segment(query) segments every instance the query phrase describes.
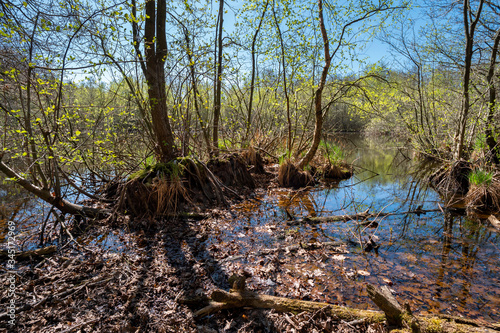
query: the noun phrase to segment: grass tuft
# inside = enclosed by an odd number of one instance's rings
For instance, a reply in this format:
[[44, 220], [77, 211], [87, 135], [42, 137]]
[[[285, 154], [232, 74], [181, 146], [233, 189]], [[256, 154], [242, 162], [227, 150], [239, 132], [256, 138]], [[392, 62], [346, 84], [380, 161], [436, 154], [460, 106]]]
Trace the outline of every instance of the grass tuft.
[[472, 170], [469, 175], [468, 177], [469, 179], [470, 185], [481, 186], [490, 186], [493, 180], [493, 173], [482, 170], [478, 169], [480, 170]]

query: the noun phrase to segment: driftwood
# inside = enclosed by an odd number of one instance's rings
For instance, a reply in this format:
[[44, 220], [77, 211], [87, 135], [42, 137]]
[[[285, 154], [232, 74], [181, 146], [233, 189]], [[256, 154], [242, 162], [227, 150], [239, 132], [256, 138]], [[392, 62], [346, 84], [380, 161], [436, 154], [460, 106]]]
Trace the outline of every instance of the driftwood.
[[405, 308], [403, 308], [392, 294], [390, 290], [387, 286], [384, 286], [379, 289], [374, 286], [369, 284], [367, 287], [367, 291], [370, 298], [385, 314], [385, 316], [389, 325], [399, 327], [404, 327], [410, 329], [414, 333], [421, 333], [420, 324], [411, 312], [408, 303], [405, 304]]
[[[292, 219], [286, 223], [289, 225], [312, 224], [318, 224], [330, 222], [346, 222], [352, 220], [365, 220], [371, 218], [376, 218], [397, 215], [418, 214], [424, 214], [430, 212], [436, 212], [440, 211], [439, 209], [425, 210], [419, 209], [415, 209], [417, 210], [394, 213], [383, 213], [379, 212], [375, 213], [371, 213], [367, 210], [364, 212], [354, 214], [338, 215], [331, 216], [313, 217], [307, 217], [296, 219]], [[376, 222], [365, 222], [360, 223], [363, 225], [368, 225]]]
[[389, 288], [385, 286], [378, 288], [372, 285], [367, 285], [367, 291], [370, 298], [385, 314], [388, 324], [398, 327], [403, 327], [409, 330], [413, 333], [424, 332], [491, 332], [500, 331], [500, 324], [491, 323], [464, 318], [446, 315], [414, 316], [407, 302], [402, 307], [391, 292]]
[[453, 332], [489, 332], [494, 333], [500, 331], [500, 324], [495, 324], [443, 315], [425, 316], [413, 316], [408, 304], [401, 306], [392, 294], [389, 288], [383, 287], [379, 289], [371, 285], [367, 286], [369, 296], [382, 311], [360, 310], [326, 303], [306, 301], [258, 294], [252, 291], [247, 290], [244, 284], [245, 277], [241, 276], [242, 283], [233, 283], [230, 292], [217, 289], [212, 292], [208, 305], [194, 313], [195, 317], [199, 318], [223, 309], [247, 307], [267, 309], [274, 309], [280, 312], [312, 312], [321, 311], [335, 319], [347, 321], [360, 320], [369, 324], [386, 322], [393, 327], [404, 328], [398, 332], [426, 333]]
[[382, 312], [366, 310], [361, 310], [338, 306], [326, 303], [306, 301], [258, 294], [245, 289], [241, 290], [234, 290], [233, 288], [232, 292], [227, 292], [223, 290], [216, 290], [212, 292], [211, 298], [213, 302], [208, 306], [194, 313], [195, 317], [201, 317], [208, 314], [223, 308], [227, 309], [231, 308], [248, 307], [268, 309], [274, 309], [281, 312], [300, 312], [305, 311], [312, 312], [322, 310], [329, 314], [333, 317], [344, 320], [348, 320], [365, 319], [366, 322], [372, 323], [385, 321], [385, 317]]
[[488, 218], [488, 220], [492, 225], [494, 227], [498, 230], [500, 230], [500, 220], [497, 219], [494, 215], [490, 215]]
[[[15, 258], [18, 260], [26, 260], [31, 258], [32, 257], [39, 257], [45, 255], [49, 255], [55, 253], [57, 250], [57, 246], [53, 245], [52, 246], [48, 246], [43, 248], [15, 253], [14, 254]], [[8, 250], [1, 250], [0, 253], [0, 259], [4, 259], [9, 257], [9, 253]]]

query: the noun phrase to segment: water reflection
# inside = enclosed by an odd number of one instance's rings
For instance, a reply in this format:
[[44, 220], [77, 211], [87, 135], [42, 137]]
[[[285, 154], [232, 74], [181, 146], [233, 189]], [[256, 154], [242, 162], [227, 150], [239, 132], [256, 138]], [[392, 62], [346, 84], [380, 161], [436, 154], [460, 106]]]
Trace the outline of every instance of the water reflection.
[[[315, 253], [294, 257], [287, 254], [281, 257], [285, 264], [276, 278], [281, 282], [274, 290], [286, 295], [362, 307], [372, 307], [364, 288], [364, 283], [384, 284], [389, 283], [401, 299], [409, 301], [413, 309], [422, 313], [448, 312], [455, 315], [462, 315], [496, 321], [500, 320], [500, 270], [498, 266], [500, 237], [478, 221], [470, 220], [447, 209], [438, 194], [427, 186], [424, 177], [426, 170], [407, 158], [411, 153], [397, 144], [364, 139], [357, 137], [348, 137], [338, 142], [348, 153], [346, 158], [357, 166], [355, 177], [329, 187], [300, 192], [280, 190], [273, 191], [263, 198], [264, 205], [245, 212], [249, 222], [257, 230], [265, 230], [265, 226], [272, 226], [276, 234], [283, 233], [287, 237], [273, 240], [271, 235], [252, 231], [238, 239], [243, 243], [241, 253], [245, 253], [245, 240], [252, 238], [252, 249], [269, 247], [314, 239], [321, 242], [339, 240], [351, 245], [343, 260], [321, 249]], [[419, 209], [443, 211], [414, 214], [385, 216], [378, 219], [378, 227], [374, 229], [361, 227], [354, 221], [326, 223], [312, 227], [308, 225], [288, 227], [284, 221], [289, 218], [285, 211], [290, 212], [294, 217], [351, 214], [362, 212], [368, 209], [372, 212], [397, 213]], [[377, 241], [380, 246], [378, 253], [364, 253], [359, 243], [360, 238], [366, 241], [371, 235], [378, 236]], [[231, 232], [227, 230], [227, 236], [231, 238]]]
[[[4, 179], [5, 178], [0, 174], [0, 244], [2, 244], [6, 241], [5, 239], [8, 232], [8, 221], [14, 221], [16, 228], [16, 234], [23, 233], [27, 234], [35, 228], [35, 221], [40, 211], [40, 207], [38, 202], [34, 200], [32, 196], [28, 194], [19, 187]], [[18, 247], [25, 244], [17, 243]]]

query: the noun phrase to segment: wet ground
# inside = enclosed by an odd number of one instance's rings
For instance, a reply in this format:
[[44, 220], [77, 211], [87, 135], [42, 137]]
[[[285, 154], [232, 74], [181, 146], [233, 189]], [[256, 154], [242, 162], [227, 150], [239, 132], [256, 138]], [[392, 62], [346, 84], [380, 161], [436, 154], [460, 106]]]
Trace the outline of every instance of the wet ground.
[[[343, 140], [344, 149], [353, 153], [348, 157], [357, 167], [355, 176], [348, 180], [302, 191], [273, 189], [261, 194], [258, 200], [250, 200], [233, 208], [238, 218], [223, 219], [214, 224], [214, 235], [209, 240], [210, 246], [219, 249], [231, 249], [229, 259], [225, 265], [230, 271], [242, 266], [256, 273], [250, 282], [258, 289], [270, 293], [361, 308], [374, 308], [367, 296], [364, 284], [389, 285], [400, 299], [408, 302], [418, 313], [443, 313], [493, 321], [500, 321], [500, 238], [498, 232], [487, 221], [463, 216], [463, 211], [446, 207], [435, 191], [427, 187], [420, 177], [421, 170], [408, 159], [409, 152], [397, 147], [359, 140]], [[418, 210], [439, 210], [435, 212], [387, 216], [375, 219], [379, 224], [374, 228], [357, 225], [361, 221], [331, 222], [312, 226], [305, 224], [291, 227], [287, 222], [291, 216], [296, 217], [342, 215], [367, 211], [373, 212], [396, 213]], [[315, 242], [337, 242], [343, 245], [313, 250], [301, 249], [287, 252], [287, 247]], [[362, 250], [371, 237], [380, 248], [367, 252]], [[284, 249], [269, 256], [269, 249]]]
[[[248, 282], [250, 288], [262, 293], [364, 308], [376, 309], [366, 295], [365, 283], [390, 286], [398, 299], [408, 302], [416, 313], [445, 313], [490, 321], [500, 321], [500, 239], [497, 231], [482, 220], [464, 217], [461, 211], [449, 209], [434, 191], [426, 187], [417, 167], [407, 158], [410, 153], [394, 144], [369, 141], [347, 136], [340, 144], [349, 152], [348, 160], [356, 166], [355, 176], [348, 180], [298, 191], [275, 188], [257, 190], [253, 198], [232, 206], [230, 210], [216, 209], [209, 212], [206, 219], [170, 222], [161, 231], [153, 234], [130, 231], [124, 223], [117, 228], [96, 227], [92, 236], [79, 237], [80, 247], [63, 237], [60, 241], [68, 246], [51, 260], [20, 262], [18, 266], [20, 303], [35, 303], [50, 295], [92, 279], [113, 279], [105, 288], [99, 286], [75, 291], [69, 299], [76, 304], [57, 310], [49, 301], [35, 311], [20, 315], [19, 319], [27, 323], [23, 328], [50, 328], [55, 331], [68, 329], [77, 325], [91, 325], [95, 330], [132, 331], [137, 328], [156, 330], [160, 327], [169, 327], [165, 331], [185, 330], [252, 331], [287, 331], [287, 322], [271, 313], [226, 312], [194, 322], [190, 308], [176, 304], [180, 297], [205, 294], [216, 288], [228, 288], [227, 277], [243, 269], [252, 274]], [[440, 210], [436, 212], [378, 217], [376, 227], [358, 226], [359, 221], [325, 223], [313, 226], [306, 224], [290, 225], [289, 220], [303, 217], [341, 215], [367, 211], [373, 212], [398, 213], [416, 210]], [[15, 199], [23, 204], [14, 217], [20, 233], [27, 234], [40, 226], [41, 208], [46, 216], [49, 207], [41, 207], [24, 197], [22, 192], [15, 192]], [[2, 219], [4, 225], [16, 210], [5, 191], [1, 192], [4, 208]], [[19, 247], [36, 247], [38, 237], [24, 237]], [[379, 247], [368, 252], [362, 250], [371, 237]], [[316, 327], [321, 332], [322, 322]]]

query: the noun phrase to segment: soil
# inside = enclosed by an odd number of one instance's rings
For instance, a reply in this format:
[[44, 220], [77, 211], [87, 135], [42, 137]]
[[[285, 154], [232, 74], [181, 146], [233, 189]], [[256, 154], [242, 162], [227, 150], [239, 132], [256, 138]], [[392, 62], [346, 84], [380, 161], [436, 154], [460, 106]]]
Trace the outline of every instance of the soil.
[[[236, 212], [223, 208], [213, 208], [205, 211], [205, 219], [186, 217], [171, 218], [155, 224], [131, 222], [129, 216], [120, 216], [114, 226], [105, 223], [91, 228], [75, 242], [70, 242], [56, 253], [45, 257], [35, 257], [17, 263], [15, 275], [16, 305], [15, 326], [10, 326], [5, 313], [0, 314], [0, 331], [18, 332], [385, 332], [385, 326], [381, 324], [368, 325], [359, 321], [347, 322], [334, 320], [321, 311], [314, 313], [278, 313], [273, 310], [247, 309], [235, 309], [225, 310], [200, 318], [194, 318], [193, 313], [206, 305], [206, 298], [213, 289], [230, 289], [228, 279], [234, 267], [222, 261], [233, 253], [232, 247], [207, 246], [206, 240], [213, 235], [213, 225], [235, 217]], [[260, 189], [277, 185], [276, 173], [266, 171], [254, 175]], [[11, 299], [8, 293], [9, 282], [6, 277], [0, 296], [1, 309], [6, 309]], [[115, 235], [115, 244], [112, 250], [96, 241], [103, 235]], [[272, 272], [267, 265], [259, 272], [252, 272], [262, 279], [268, 278]], [[144, 224], [156, 226], [147, 230], [133, 230], [132, 225], [139, 226]], [[252, 192], [247, 188], [238, 193], [247, 197], [252, 197]], [[233, 165], [239, 163], [238, 159], [229, 157], [224, 161]], [[277, 291], [274, 296], [290, 296]], [[0, 275], [7, 277], [9, 272], [3, 271]], [[193, 298], [199, 301], [185, 302]]]

